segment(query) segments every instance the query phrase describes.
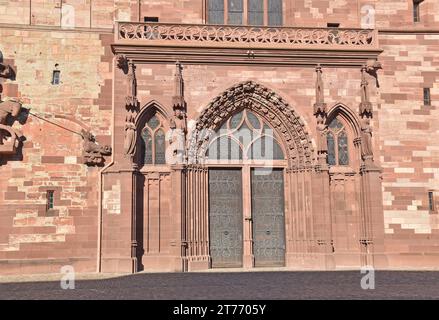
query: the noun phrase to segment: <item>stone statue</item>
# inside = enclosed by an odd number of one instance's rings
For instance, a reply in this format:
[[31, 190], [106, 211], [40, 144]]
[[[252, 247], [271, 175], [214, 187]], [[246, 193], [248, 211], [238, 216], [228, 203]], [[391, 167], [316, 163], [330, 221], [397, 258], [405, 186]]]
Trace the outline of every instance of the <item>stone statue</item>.
[[112, 149], [109, 145], [101, 146], [97, 143], [94, 137], [91, 132], [82, 129], [81, 134], [83, 138], [83, 158], [84, 164], [91, 166], [97, 165], [99, 166], [104, 164], [104, 157], [102, 156], [107, 156], [111, 155]]
[[124, 151], [125, 155], [133, 156], [135, 154], [136, 146], [136, 134], [137, 130], [135, 124], [135, 120], [136, 112], [134, 111], [127, 111], [125, 125]]
[[170, 121], [170, 128], [172, 129], [176, 129], [180, 130], [185, 133], [187, 133], [187, 129], [186, 118], [185, 113], [180, 109], [178, 108], [174, 110], [174, 116]]
[[367, 66], [363, 66], [361, 70], [362, 75], [361, 82], [361, 95], [360, 112], [359, 110], [360, 115], [364, 115], [366, 114], [371, 117], [373, 111], [372, 108], [372, 104], [370, 101], [368, 82], [366, 78]]
[[372, 138], [372, 129], [370, 123], [370, 118], [366, 117], [363, 117], [361, 121], [361, 152], [363, 160], [373, 160]]
[[[22, 105], [20, 101], [16, 100], [9, 100], [11, 101], [6, 101], [0, 102], [0, 125], [7, 126], [8, 126], [8, 119], [11, 118], [17, 118], [20, 113], [22, 109]], [[0, 145], [3, 145], [4, 136], [3, 135], [2, 130], [0, 130]]]
[[327, 140], [327, 126], [325, 123], [325, 118], [321, 116], [317, 116], [317, 127], [318, 141], [317, 152], [320, 153], [326, 153], [328, 149]]
[[169, 151], [170, 154], [167, 154], [167, 162], [171, 164], [184, 163], [185, 159], [185, 151], [187, 128], [186, 105], [184, 97], [184, 83], [182, 73], [182, 65], [177, 60], [176, 65], [176, 71], [174, 75], [174, 94], [172, 99], [174, 114], [170, 121], [170, 130], [167, 138], [170, 146]]

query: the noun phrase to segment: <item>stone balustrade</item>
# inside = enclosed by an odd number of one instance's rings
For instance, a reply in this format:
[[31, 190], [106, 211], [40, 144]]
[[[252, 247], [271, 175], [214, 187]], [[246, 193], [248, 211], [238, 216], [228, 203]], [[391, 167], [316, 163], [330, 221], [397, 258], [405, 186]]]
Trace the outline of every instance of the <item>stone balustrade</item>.
[[315, 49], [330, 50], [379, 50], [377, 31], [369, 29], [318, 28], [280, 27], [212, 25], [153, 23], [118, 22], [116, 28], [115, 42], [121, 44], [135, 44], [173, 46], [225, 47], [246, 48], [262, 48], [302, 49], [311, 50]]

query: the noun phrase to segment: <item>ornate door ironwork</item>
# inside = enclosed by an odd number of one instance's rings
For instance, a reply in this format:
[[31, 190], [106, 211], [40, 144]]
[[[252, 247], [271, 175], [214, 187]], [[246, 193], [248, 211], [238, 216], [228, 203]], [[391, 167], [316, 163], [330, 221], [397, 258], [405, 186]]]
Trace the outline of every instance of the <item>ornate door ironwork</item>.
[[285, 266], [285, 239], [284, 204], [284, 178], [282, 169], [255, 169], [251, 171], [251, 196], [253, 229], [253, 250], [255, 261], [255, 266]]
[[209, 208], [210, 230], [210, 251], [212, 262], [212, 267], [241, 267], [243, 255], [243, 212], [242, 185], [242, 174], [240, 169], [209, 169]]

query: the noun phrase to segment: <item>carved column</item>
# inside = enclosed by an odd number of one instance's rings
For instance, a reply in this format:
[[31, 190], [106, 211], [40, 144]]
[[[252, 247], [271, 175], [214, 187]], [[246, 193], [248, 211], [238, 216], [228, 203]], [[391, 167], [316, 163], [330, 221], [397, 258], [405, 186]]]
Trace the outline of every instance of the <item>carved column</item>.
[[324, 86], [322, 78], [322, 69], [319, 64], [316, 68], [316, 102], [314, 105], [314, 115], [316, 119], [317, 147], [317, 163], [312, 181], [313, 187], [312, 199], [315, 224], [315, 240], [317, 243], [317, 250], [323, 259], [319, 264], [326, 269], [331, 269], [335, 266], [332, 254], [333, 252], [332, 227], [330, 207], [330, 197], [329, 168], [327, 162], [328, 151], [327, 142], [327, 106], [324, 100]]
[[360, 245], [362, 253], [361, 265], [372, 265], [376, 267], [385, 267], [387, 263], [384, 253], [384, 223], [382, 199], [381, 180], [381, 169], [375, 163], [372, 142], [372, 132], [371, 121], [373, 117], [373, 107], [370, 100], [369, 89], [369, 84], [367, 80], [368, 67], [365, 64], [361, 69], [361, 102], [359, 106], [359, 113], [361, 124], [361, 152], [362, 164], [360, 169], [361, 179], [361, 203], [360, 240]]
[[208, 169], [202, 166], [194, 164], [187, 166], [186, 175], [186, 191], [185, 189], [186, 198], [185, 202], [186, 206], [184, 215], [184, 229], [182, 239], [183, 248], [182, 252], [184, 253], [183, 260], [187, 271], [200, 270], [204, 270], [210, 268], [209, 242], [208, 201]]
[[[121, 158], [117, 158], [114, 166], [106, 170], [109, 179], [115, 180], [123, 187], [123, 191], [120, 196], [120, 205], [121, 209], [120, 216], [111, 216], [107, 215], [104, 219], [103, 231], [104, 235], [108, 235], [108, 239], [102, 239], [109, 242], [104, 245], [108, 254], [108, 259], [104, 253], [103, 268], [109, 270], [117, 270], [117, 272], [137, 272], [139, 269], [140, 262], [138, 222], [142, 221], [139, 216], [143, 210], [139, 206], [139, 201], [142, 196], [143, 184], [137, 165], [134, 160], [134, 156], [136, 151], [136, 139], [137, 133], [135, 123], [136, 118], [139, 112], [139, 103], [137, 97], [137, 84], [135, 72], [136, 67], [132, 60], [128, 60], [126, 56], [122, 55], [116, 57], [117, 66], [126, 76], [126, 93], [123, 106], [124, 110], [125, 118], [123, 151], [119, 149], [117, 151], [125, 156], [126, 161]], [[129, 244], [125, 241], [117, 245], [113, 245], [111, 240], [110, 231], [107, 227], [116, 224], [126, 230], [130, 230], [130, 235], [123, 236], [130, 239]], [[111, 256], [113, 252], [118, 252], [119, 256], [116, 258]], [[113, 262], [117, 260], [120, 262]]]

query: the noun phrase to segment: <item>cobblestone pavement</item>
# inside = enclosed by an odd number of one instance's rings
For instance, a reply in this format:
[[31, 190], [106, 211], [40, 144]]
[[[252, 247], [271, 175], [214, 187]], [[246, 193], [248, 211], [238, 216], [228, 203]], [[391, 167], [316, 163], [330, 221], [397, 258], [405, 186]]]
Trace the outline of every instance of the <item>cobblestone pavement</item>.
[[360, 283], [363, 276], [359, 271], [339, 271], [335, 272], [281, 272], [183, 273], [139, 274], [99, 280], [76, 280], [74, 290], [62, 290], [58, 281], [9, 283], [0, 283], [0, 299], [149, 299], [216, 299], [220, 300], [277, 299], [439, 299], [439, 272], [379, 271], [375, 271], [375, 290], [362, 290]]

